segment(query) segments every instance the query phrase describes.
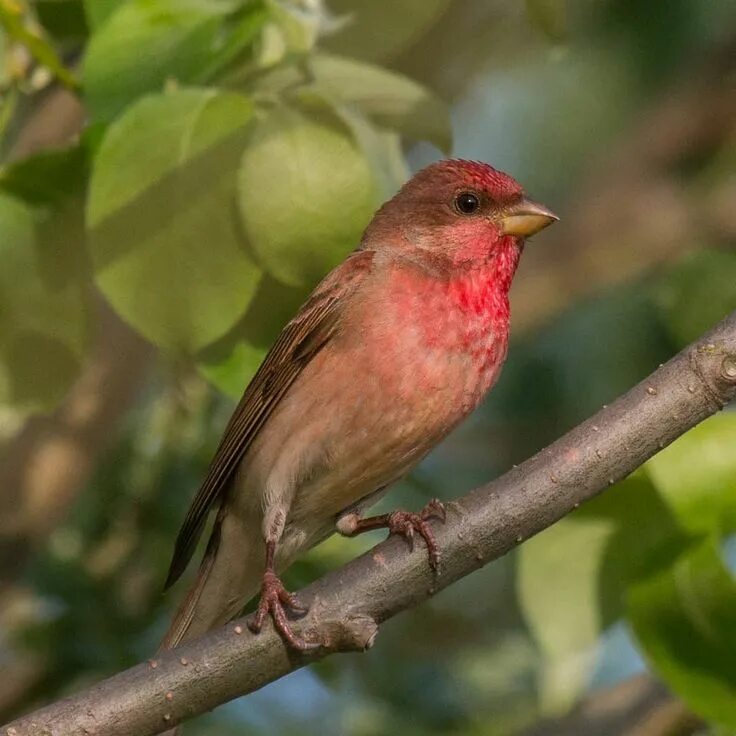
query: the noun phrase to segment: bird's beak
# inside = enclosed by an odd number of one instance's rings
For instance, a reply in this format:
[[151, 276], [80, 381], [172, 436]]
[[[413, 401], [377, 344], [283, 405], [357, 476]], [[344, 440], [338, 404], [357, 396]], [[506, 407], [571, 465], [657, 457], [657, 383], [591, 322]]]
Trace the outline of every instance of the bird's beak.
[[540, 204], [526, 198], [522, 198], [505, 210], [500, 218], [501, 229], [504, 235], [508, 235], [527, 238], [533, 235], [559, 219], [556, 215], [547, 208]]

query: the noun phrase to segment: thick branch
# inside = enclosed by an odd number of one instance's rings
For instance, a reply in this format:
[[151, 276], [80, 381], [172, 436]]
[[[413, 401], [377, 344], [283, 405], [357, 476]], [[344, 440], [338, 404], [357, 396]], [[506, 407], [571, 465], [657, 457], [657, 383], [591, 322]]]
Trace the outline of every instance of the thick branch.
[[496, 559], [628, 474], [677, 437], [724, 406], [736, 393], [736, 312], [697, 342], [690, 346], [618, 400], [506, 475], [448, 505], [448, 522], [434, 525], [444, 555], [440, 578], [433, 580], [423, 548], [410, 555], [403, 540], [389, 539], [342, 568], [332, 572], [302, 591], [301, 598], [312, 607], [299, 627], [305, 636], [325, 642], [324, 648], [303, 657], [287, 650], [271, 628], [254, 637], [242, 619], [150, 662], [129, 669], [80, 694], [47, 707], [4, 727], [6, 736], [53, 734], [122, 736], [153, 734], [263, 685], [333, 652], [369, 648], [380, 623], [412, 606], [492, 560]]

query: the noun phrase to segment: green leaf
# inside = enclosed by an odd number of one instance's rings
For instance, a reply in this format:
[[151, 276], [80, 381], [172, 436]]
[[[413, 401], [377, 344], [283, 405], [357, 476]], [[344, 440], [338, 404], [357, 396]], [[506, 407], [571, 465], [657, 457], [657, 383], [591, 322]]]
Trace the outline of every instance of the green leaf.
[[[566, 709], [586, 685], [592, 663], [589, 653], [594, 649], [601, 631], [605, 628], [599, 597], [598, 582], [605, 552], [616, 530], [616, 520], [603, 518], [577, 519], [570, 515], [524, 544], [519, 550], [516, 576], [517, 594], [525, 620], [543, 656], [545, 676], [540, 684], [540, 696], [543, 710], [548, 714]], [[557, 684], [558, 679], [565, 683], [564, 689]]]
[[392, 129], [413, 140], [425, 140], [433, 143], [447, 155], [452, 150], [452, 129], [448, 106], [425, 87], [404, 76], [375, 66], [350, 59], [319, 53], [311, 60], [310, 65], [317, 87], [321, 88], [341, 101], [354, 105], [365, 115], [378, 124]]
[[265, 26], [258, 46], [256, 61], [257, 65], [264, 68], [276, 65], [287, 57], [299, 57], [311, 51], [316, 44], [319, 33], [328, 18], [320, 3], [293, 3], [288, 0], [267, 0], [270, 20]]
[[229, 68], [243, 68], [242, 59], [243, 53], [257, 40], [270, 16], [267, 10], [259, 3], [253, 3], [225, 19], [221, 31], [217, 49], [207, 66], [203, 67], [194, 78], [197, 83], [205, 83], [216, 77], [222, 78]]
[[687, 255], [661, 277], [654, 291], [654, 300], [666, 327], [677, 343], [684, 346], [696, 338], [736, 308], [736, 253], [709, 250], [700, 250]]
[[82, 0], [35, 0], [33, 6], [39, 22], [50, 36], [58, 42], [73, 43], [83, 42], [87, 34], [87, 27]]
[[399, 136], [395, 133], [383, 131], [372, 125], [358, 110], [348, 106], [335, 103], [332, 107], [349, 129], [369, 163], [381, 193], [381, 199], [387, 199], [394, 195], [400, 187], [409, 177], [409, 170], [404, 159]]
[[201, 373], [210, 383], [232, 399], [237, 400], [241, 397], [245, 389], [265, 357], [267, 350], [250, 344], [247, 340], [243, 339], [228, 344], [228, 351], [220, 353], [215, 356], [207, 356], [198, 362], [198, 368]]
[[[17, 109], [20, 96], [18, 89], [13, 86], [0, 94], [0, 151], [2, 151], [5, 136], [15, 115]], [[3, 72], [0, 68], [0, 87], [6, 87], [6, 79], [3, 79]], [[0, 54], [3, 54], [3, 38], [1, 30], [0, 33]]]
[[549, 38], [554, 41], [560, 41], [565, 39], [567, 35], [567, 0], [526, 0], [527, 13], [531, 21]]
[[108, 17], [111, 16], [116, 9], [129, 0], [84, 0], [84, 7], [88, 25], [94, 31], [104, 24]]
[[110, 126], [99, 149], [94, 166], [87, 211], [91, 237], [90, 246], [97, 284], [119, 313], [143, 334], [163, 347], [193, 352], [226, 333], [245, 311], [257, 287], [261, 273], [249, 255], [239, 231], [234, 197], [237, 168], [254, 110], [249, 100], [240, 94], [191, 89], [144, 98]]
[[21, 5], [14, 0], [0, 0], [0, 23], [11, 38], [24, 45], [36, 61], [51, 71], [66, 86], [74, 88], [78, 85], [74, 76], [64, 65], [50, 42], [35, 29], [26, 23]]
[[320, 110], [330, 118], [335, 116], [345, 126], [368, 161], [377, 184], [381, 200], [389, 199], [410, 176], [401, 146], [401, 141], [398, 134], [378, 127], [371, 123], [356, 106], [343, 102], [327, 91], [313, 86], [298, 86], [289, 96], [303, 106], [310, 107], [316, 111]]
[[87, 105], [94, 119], [111, 120], [130, 103], [147, 92], [159, 91], [169, 79], [182, 84], [197, 80], [202, 70], [210, 65], [221, 41], [220, 36], [224, 19], [238, 6], [233, 0], [130, 0], [115, 9], [91, 38], [85, 58], [83, 76]]
[[598, 581], [607, 547], [616, 532], [617, 519], [571, 514], [524, 544], [519, 550], [517, 569], [517, 592], [525, 619], [537, 643], [547, 658], [559, 658], [582, 650], [595, 644], [601, 632], [610, 622], [604, 620], [599, 598]]
[[727, 412], [709, 418], [689, 431], [650, 460], [645, 467], [649, 476], [683, 528], [695, 533], [736, 532], [736, 414]]
[[87, 156], [83, 146], [74, 146], [67, 149], [52, 151], [44, 151], [20, 160], [0, 169], [0, 189], [5, 191], [35, 205], [57, 206], [69, 198], [70, 194], [81, 194], [84, 190], [88, 173]]
[[[565, 679], [574, 676], [566, 662], [585, 661], [580, 658], [595, 645], [601, 633], [623, 615], [624, 595], [629, 582], [666, 565], [688, 540], [678, 527], [656, 490], [643, 473], [636, 473], [522, 545], [518, 553], [517, 590], [523, 615], [551, 670], [563, 671]], [[581, 677], [577, 687], [583, 687], [586, 681]]]
[[333, 52], [374, 61], [390, 58], [409, 46], [427, 31], [451, 5], [451, 0], [331, 0], [330, 9], [343, 25], [338, 31], [324, 38], [323, 46]]
[[706, 719], [732, 728], [736, 726], [736, 584], [721, 560], [716, 542], [709, 540], [683, 554], [671, 567], [637, 583], [631, 588], [628, 598], [628, 614], [636, 637], [653, 669], [678, 696], [694, 711]]
[[202, 374], [219, 389], [234, 399], [238, 400], [284, 325], [293, 317], [308, 295], [308, 289], [287, 287], [266, 275], [262, 280], [256, 293], [245, 315], [228, 334], [201, 352], [197, 357], [197, 365]]
[[19, 200], [0, 192], [0, 260], [4, 266], [0, 270], [0, 371], [3, 375], [0, 390], [0, 401], [23, 410], [43, 410], [51, 408], [61, 399], [76, 376], [85, 352], [88, 337], [85, 296], [79, 268], [73, 268], [73, 250], [81, 236], [79, 219], [67, 210], [51, 213], [36, 212]]
[[262, 265], [282, 283], [294, 286], [310, 285], [343, 259], [348, 252], [357, 246], [362, 231], [368, 223], [378, 203], [378, 186], [369, 163], [356, 142], [342, 123], [331, 116], [279, 106], [259, 123], [243, 156], [238, 179], [239, 207], [246, 234]]

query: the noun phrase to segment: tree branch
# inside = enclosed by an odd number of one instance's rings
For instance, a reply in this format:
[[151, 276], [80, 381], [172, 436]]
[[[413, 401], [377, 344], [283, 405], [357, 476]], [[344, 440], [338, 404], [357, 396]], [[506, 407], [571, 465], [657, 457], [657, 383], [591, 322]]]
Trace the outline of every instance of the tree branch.
[[326, 643], [324, 647], [306, 656], [290, 652], [271, 627], [255, 637], [241, 620], [112, 677], [75, 696], [44, 708], [3, 727], [4, 736], [32, 736], [44, 734], [126, 736], [158, 733], [186, 719], [249, 692], [333, 652], [366, 649], [373, 643], [379, 624], [403, 610], [421, 603], [439, 590], [502, 555], [625, 476], [693, 426], [723, 407], [736, 395], [736, 312], [616, 401], [517, 468], [448, 505], [447, 523], [434, 526], [444, 556], [441, 575], [434, 580], [423, 548], [409, 554], [404, 541], [393, 538], [306, 588], [300, 596], [311, 610], [298, 627], [303, 636]]
[[701, 718], [696, 716], [680, 701], [672, 696], [665, 686], [647, 674], [641, 674], [608, 687], [590, 693], [575, 708], [572, 712], [560, 718], [541, 721], [525, 732], [525, 736], [576, 736], [580, 734], [594, 734], [598, 736], [691, 736], [702, 732], [705, 725]]

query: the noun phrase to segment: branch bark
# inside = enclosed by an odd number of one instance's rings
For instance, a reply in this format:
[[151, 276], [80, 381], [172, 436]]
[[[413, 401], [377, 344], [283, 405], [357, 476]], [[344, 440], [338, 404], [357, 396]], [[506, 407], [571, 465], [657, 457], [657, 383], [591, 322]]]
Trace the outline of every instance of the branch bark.
[[392, 537], [342, 568], [331, 572], [299, 594], [311, 609], [298, 628], [305, 637], [325, 644], [313, 654], [299, 655], [287, 649], [271, 627], [254, 637], [242, 619], [152, 660], [122, 672], [77, 695], [51, 705], [4, 726], [3, 736], [95, 735], [116, 736], [156, 734], [188, 718], [244, 694], [334, 652], [369, 649], [381, 623], [405, 609], [415, 606], [460, 578], [499, 557], [628, 474], [690, 428], [720, 409], [736, 395], [736, 312], [619, 399], [507, 474], [448, 505], [447, 523], [434, 526], [444, 556], [440, 577], [433, 578], [423, 548], [409, 554], [403, 541]]

